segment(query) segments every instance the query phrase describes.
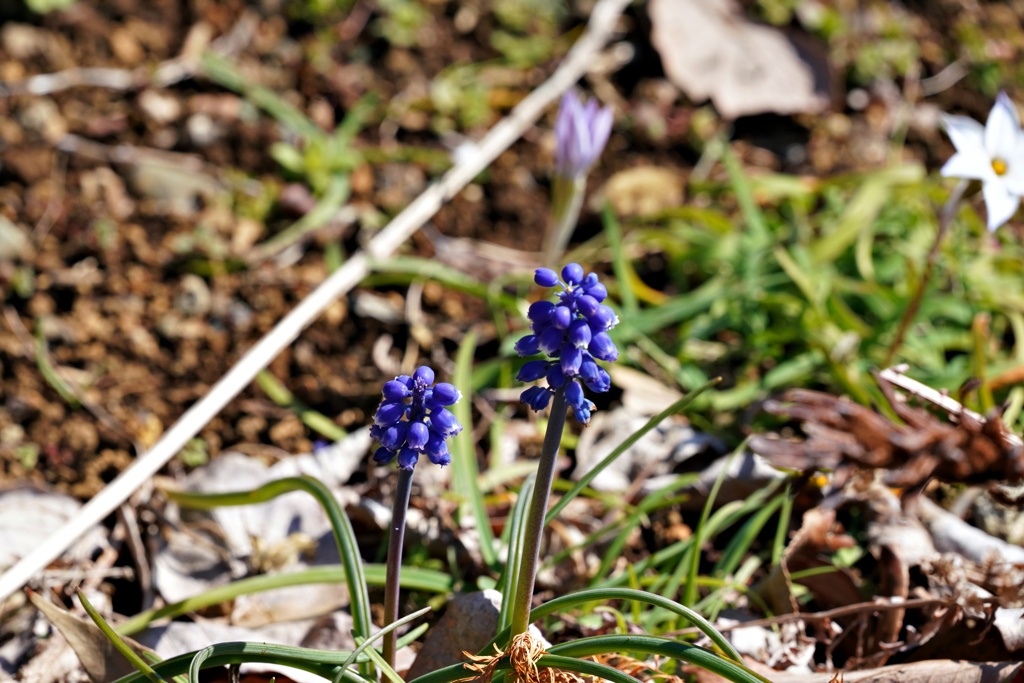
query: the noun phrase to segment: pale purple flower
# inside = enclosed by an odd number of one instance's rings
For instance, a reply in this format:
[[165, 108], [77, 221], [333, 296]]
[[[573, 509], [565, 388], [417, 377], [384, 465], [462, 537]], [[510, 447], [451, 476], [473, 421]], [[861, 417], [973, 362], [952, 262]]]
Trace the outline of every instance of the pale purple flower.
[[613, 123], [613, 113], [610, 107], [600, 107], [597, 101], [592, 99], [583, 104], [576, 92], [566, 92], [562, 99], [555, 125], [556, 148], [555, 153], [555, 169], [558, 174], [567, 177], [578, 177], [587, 173], [597, 160], [608, 141]]
[[943, 124], [957, 152], [941, 168], [942, 176], [980, 180], [988, 214], [987, 227], [992, 232], [1009, 220], [1018, 209], [1024, 190], [1024, 135], [1015, 105], [1004, 92], [1000, 92], [984, 126], [970, 118], [962, 116], [943, 115]]

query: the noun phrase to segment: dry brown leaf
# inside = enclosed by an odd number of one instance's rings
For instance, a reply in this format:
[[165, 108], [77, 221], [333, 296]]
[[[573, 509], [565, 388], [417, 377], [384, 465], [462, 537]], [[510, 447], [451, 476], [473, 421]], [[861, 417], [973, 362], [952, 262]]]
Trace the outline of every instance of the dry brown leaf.
[[829, 66], [822, 50], [808, 38], [801, 38], [769, 26], [752, 23], [744, 18], [738, 5], [732, 0], [651, 0], [648, 11], [652, 24], [652, 41], [659, 52], [666, 75], [693, 100], [700, 101], [710, 98], [722, 116], [731, 119], [746, 115], [770, 112], [782, 114], [822, 112], [830, 103]]
[[[93, 622], [78, 617], [50, 602], [34, 592], [30, 592], [29, 596], [32, 602], [65, 638], [78, 657], [90, 678], [97, 683], [105, 683], [136, 672], [135, 667], [118, 652], [107, 638]], [[129, 645], [138, 652], [146, 651], [144, 647], [126, 638]]]

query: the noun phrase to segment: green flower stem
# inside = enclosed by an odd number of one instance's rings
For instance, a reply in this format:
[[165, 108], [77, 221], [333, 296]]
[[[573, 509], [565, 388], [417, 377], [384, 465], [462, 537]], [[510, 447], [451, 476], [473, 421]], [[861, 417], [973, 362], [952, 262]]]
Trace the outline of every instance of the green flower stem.
[[[398, 619], [398, 609], [402, 555], [408, 508], [412, 485], [413, 469], [400, 469], [394, 500], [386, 565], [385, 599], [384, 610], [384, 626], [393, 623]], [[390, 667], [395, 667], [396, 633], [393, 629], [384, 636], [383, 645], [383, 658]]]
[[512, 613], [511, 630], [512, 636], [527, 632], [530, 612], [548, 501], [555, 472], [556, 462], [567, 411], [563, 388], [555, 392], [553, 400], [532, 496], [523, 535], [523, 547]]
[[939, 224], [935, 239], [928, 254], [924, 270], [913, 298], [908, 305], [901, 320], [895, 337], [888, 350], [882, 367], [886, 368], [891, 366], [904, 340], [908, 329], [919, 309], [932, 275], [937, 258], [939, 248], [944, 237], [955, 216], [958, 205], [968, 185], [968, 180], [961, 180], [954, 189], [943, 208], [939, 218]]
[[577, 224], [584, 198], [587, 178], [585, 174], [575, 177], [567, 177], [556, 174], [553, 180], [552, 192], [553, 198], [553, 213], [556, 225], [546, 234], [543, 251], [544, 261], [548, 267], [554, 267], [564, 251]]

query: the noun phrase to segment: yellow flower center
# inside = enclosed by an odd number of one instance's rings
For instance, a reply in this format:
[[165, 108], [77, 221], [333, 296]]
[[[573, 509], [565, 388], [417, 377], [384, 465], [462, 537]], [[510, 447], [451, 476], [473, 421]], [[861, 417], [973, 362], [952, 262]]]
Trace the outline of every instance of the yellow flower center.
[[991, 165], [993, 170], [997, 176], [1002, 176], [1006, 174], [1008, 170], [1008, 165], [1003, 159], [996, 158], [991, 161]]

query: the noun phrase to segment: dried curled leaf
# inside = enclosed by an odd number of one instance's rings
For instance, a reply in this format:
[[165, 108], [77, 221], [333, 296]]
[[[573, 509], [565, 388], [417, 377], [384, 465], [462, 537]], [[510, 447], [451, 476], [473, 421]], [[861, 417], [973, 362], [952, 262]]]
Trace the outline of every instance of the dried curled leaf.
[[850, 466], [888, 469], [883, 481], [890, 486], [913, 487], [933, 478], [948, 482], [1020, 481], [1024, 476], [1024, 448], [1007, 436], [1007, 431], [997, 415], [985, 419], [964, 410], [950, 417], [952, 421], [944, 421], [924, 409], [909, 406], [895, 394], [890, 384], [880, 379], [880, 385], [893, 410], [904, 423], [897, 423], [876, 411], [843, 398], [808, 390], [791, 390], [780, 399], [766, 402], [765, 411], [800, 422], [805, 438], [801, 440], [782, 439], [775, 435], [757, 435], [751, 439], [751, 449], [778, 466], [809, 470], [817, 468], [839, 469]]

